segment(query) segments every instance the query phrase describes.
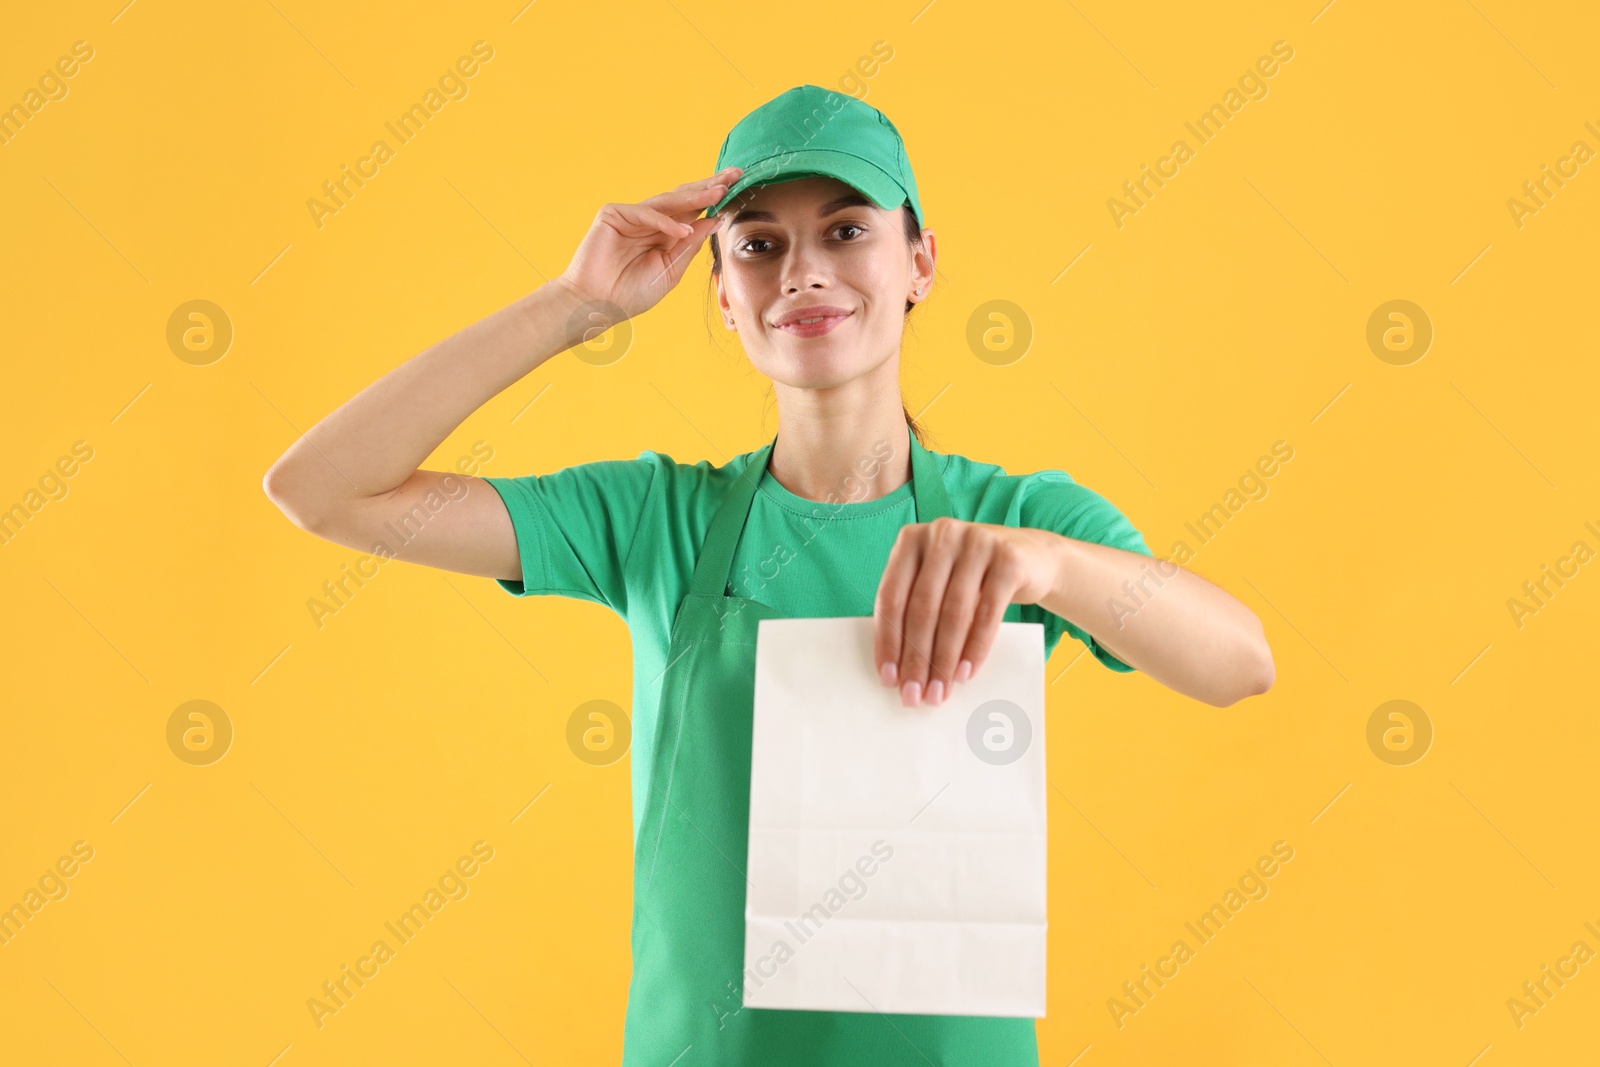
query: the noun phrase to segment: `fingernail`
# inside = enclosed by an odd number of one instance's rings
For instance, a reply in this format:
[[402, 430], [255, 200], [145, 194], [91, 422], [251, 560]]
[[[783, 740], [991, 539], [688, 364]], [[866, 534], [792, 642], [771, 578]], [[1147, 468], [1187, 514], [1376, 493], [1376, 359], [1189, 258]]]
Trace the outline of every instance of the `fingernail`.
[[956, 682], [964, 682], [970, 678], [972, 671], [972, 665], [969, 660], [963, 659], [959, 662], [955, 675]]
[[928, 703], [934, 705], [940, 705], [944, 696], [944, 686], [942, 681], [938, 680], [934, 680], [928, 684], [926, 698]]
[[902, 702], [904, 707], [916, 706], [919, 702], [921, 694], [921, 686], [919, 682], [913, 680], [905, 683], [902, 689]]
[[891, 661], [883, 664], [880, 669], [880, 673], [883, 683], [886, 687], [892, 687], [896, 684], [897, 676], [897, 664]]

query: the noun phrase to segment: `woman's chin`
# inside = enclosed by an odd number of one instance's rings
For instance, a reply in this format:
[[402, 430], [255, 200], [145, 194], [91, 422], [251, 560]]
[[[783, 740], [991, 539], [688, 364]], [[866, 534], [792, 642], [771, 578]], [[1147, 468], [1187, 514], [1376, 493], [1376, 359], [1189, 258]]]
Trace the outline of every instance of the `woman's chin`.
[[758, 371], [775, 382], [794, 388], [819, 389], [842, 385], [858, 377], [868, 369], [860, 361], [856, 354], [830, 350], [822, 345], [805, 352], [767, 353], [764, 359], [751, 361]]
[[862, 369], [856, 368], [805, 365], [787, 367], [778, 373], [767, 375], [774, 380], [791, 388], [817, 390], [841, 387], [860, 376]]
[[745, 351], [755, 369], [775, 382], [794, 388], [823, 389], [841, 386], [881, 370], [896, 354], [899, 338], [862, 337], [856, 330], [845, 330], [850, 324], [847, 319], [845, 324], [826, 335], [810, 338], [800, 338], [781, 333], [765, 336], [755, 352], [747, 343]]

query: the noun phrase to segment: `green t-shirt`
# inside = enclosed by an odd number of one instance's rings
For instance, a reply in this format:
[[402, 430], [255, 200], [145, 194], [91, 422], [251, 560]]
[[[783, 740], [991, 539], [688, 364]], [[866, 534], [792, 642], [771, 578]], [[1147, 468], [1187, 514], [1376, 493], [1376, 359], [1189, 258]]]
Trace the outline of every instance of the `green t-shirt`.
[[[646, 449], [634, 460], [606, 460], [576, 464], [547, 474], [486, 478], [503, 500], [513, 523], [523, 571], [522, 581], [496, 580], [513, 596], [558, 595], [596, 602], [614, 610], [631, 629], [634, 664], [631, 753], [634, 832], [636, 837], [646, 796], [661, 685], [675, 614], [690, 586], [695, 563], [713, 517], [734, 482], [760, 450], [739, 454], [722, 466], [677, 463], [668, 455]], [[836, 502], [807, 500], [785, 489], [768, 471], [763, 474], [733, 560], [729, 595], [756, 600], [790, 617], [871, 616], [879, 582], [900, 528], [916, 520], [911, 481], [880, 498], [862, 502], [843, 490]], [[958, 455], [929, 452], [940, 469], [953, 515], [962, 520], [1042, 529], [1150, 556], [1141, 533], [1107, 500], [1058, 469], [1013, 476], [996, 466]], [[1023, 605], [1021, 620], [1043, 623], [1046, 658], [1066, 632], [1084, 643], [1105, 666], [1118, 671], [1132, 670], [1072, 623], [1037, 605]]]

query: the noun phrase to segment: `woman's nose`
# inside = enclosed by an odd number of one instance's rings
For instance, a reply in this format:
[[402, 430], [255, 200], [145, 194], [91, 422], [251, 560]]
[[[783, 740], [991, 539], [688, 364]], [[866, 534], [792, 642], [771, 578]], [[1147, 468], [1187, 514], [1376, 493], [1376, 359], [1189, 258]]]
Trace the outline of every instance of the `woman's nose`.
[[821, 253], [803, 245], [796, 245], [789, 252], [784, 265], [784, 292], [793, 294], [803, 288], [825, 288], [831, 281], [821, 257]]

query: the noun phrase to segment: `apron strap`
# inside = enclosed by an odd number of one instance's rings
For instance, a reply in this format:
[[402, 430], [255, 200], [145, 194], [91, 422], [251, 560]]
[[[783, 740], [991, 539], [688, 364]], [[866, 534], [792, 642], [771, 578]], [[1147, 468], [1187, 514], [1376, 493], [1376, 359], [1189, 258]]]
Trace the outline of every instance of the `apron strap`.
[[776, 438], [756, 453], [737, 479], [712, 521], [695, 568], [691, 586], [691, 593], [718, 597], [724, 596], [731, 570], [732, 557], [751, 505], [757, 484], [765, 470]]
[[939, 517], [954, 517], [937, 464], [933, 457], [910, 432], [908, 427], [908, 435], [911, 445], [916, 521], [920, 523], [930, 522]]
[[[776, 442], [776, 437], [756, 453], [741, 473], [713, 518], [694, 571], [691, 587], [693, 593], [718, 597], [725, 595], [735, 549], [744, 527], [759, 481], [766, 471], [772, 450]], [[949, 500], [935, 460], [911, 432], [908, 424], [907, 435], [911, 452], [913, 492], [917, 522], [930, 522], [941, 516], [952, 516]]]

